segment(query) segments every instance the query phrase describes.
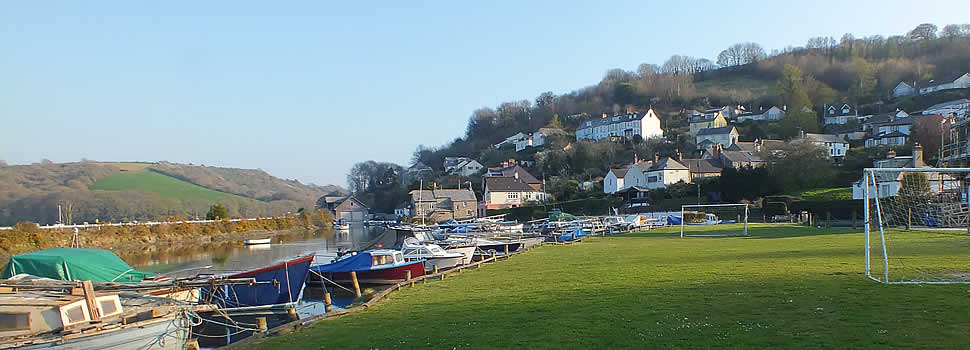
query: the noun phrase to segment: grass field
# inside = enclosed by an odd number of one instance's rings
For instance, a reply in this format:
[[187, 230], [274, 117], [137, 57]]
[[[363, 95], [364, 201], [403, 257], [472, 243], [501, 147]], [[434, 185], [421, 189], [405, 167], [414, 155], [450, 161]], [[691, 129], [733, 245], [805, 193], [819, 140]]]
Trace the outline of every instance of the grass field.
[[[597, 236], [579, 244], [541, 247], [527, 253], [443, 280], [401, 290], [388, 300], [362, 312], [321, 322], [294, 334], [264, 340], [249, 347], [306, 349], [417, 348], [459, 349], [474, 348], [662, 348], [683, 349], [706, 348], [966, 348], [966, 333], [970, 325], [970, 285], [881, 285], [866, 278], [863, 273], [863, 235], [848, 229], [817, 229], [800, 226], [752, 224], [749, 237], [677, 239], [678, 227], [601, 238]], [[937, 242], [951, 248], [915, 245], [935, 263], [960, 264], [969, 270], [970, 236], [947, 235]], [[911, 238], [924, 244], [939, 235], [915, 232]], [[897, 234], [894, 243], [903, 247], [911, 235]], [[721, 227], [703, 227], [713, 233]]]
[[120, 172], [101, 179], [90, 186], [90, 190], [107, 190], [120, 191], [125, 190], [148, 191], [158, 193], [161, 197], [182, 200], [196, 198], [214, 201], [226, 198], [246, 199], [243, 197], [225, 193], [206, 188], [149, 170], [143, 170], [128, 172]]
[[794, 193], [790, 195], [801, 197], [806, 200], [852, 200], [852, 187], [845, 187], [843, 188], [828, 188], [807, 190]]

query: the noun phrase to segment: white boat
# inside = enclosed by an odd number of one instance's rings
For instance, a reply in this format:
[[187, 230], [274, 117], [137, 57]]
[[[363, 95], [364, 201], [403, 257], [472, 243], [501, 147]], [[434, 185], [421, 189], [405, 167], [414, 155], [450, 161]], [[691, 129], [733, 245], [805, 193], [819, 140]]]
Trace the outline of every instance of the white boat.
[[270, 244], [271, 242], [271, 238], [264, 238], [260, 239], [248, 239], [243, 242], [247, 245], [259, 245]]
[[[466, 256], [462, 253], [458, 252], [449, 252], [435, 244], [430, 244], [420, 243], [417, 239], [411, 238], [407, 238], [404, 242], [402, 252], [406, 261], [412, 261], [421, 259], [425, 259], [425, 271], [433, 271], [436, 266], [438, 270], [450, 268], [461, 265], [466, 260]], [[474, 247], [468, 247], [472, 249], [472, 253], [474, 253]]]
[[[178, 322], [176, 317], [186, 317], [179, 309], [194, 309], [191, 305], [173, 305], [172, 299], [156, 298], [130, 293], [106, 293], [90, 297], [90, 304], [84, 296], [39, 291], [35, 292], [18, 292], [0, 295], [0, 319], [10, 327], [0, 330], [0, 348], [37, 349], [54, 348], [79, 349], [183, 349], [189, 337], [188, 329], [180, 329], [172, 326]], [[96, 305], [97, 310], [88, 309], [90, 305]]]

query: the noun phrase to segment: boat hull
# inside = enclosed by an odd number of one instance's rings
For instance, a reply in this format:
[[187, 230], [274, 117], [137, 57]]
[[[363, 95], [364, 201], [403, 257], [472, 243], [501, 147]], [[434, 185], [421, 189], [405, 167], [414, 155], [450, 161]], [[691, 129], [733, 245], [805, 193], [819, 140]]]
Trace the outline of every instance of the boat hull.
[[253, 278], [258, 282], [271, 282], [252, 285], [223, 285], [214, 289], [202, 288], [202, 300], [212, 302], [223, 308], [270, 305], [296, 302], [299, 298], [301, 292], [309, 273], [309, 267], [313, 259], [312, 255], [286, 261], [282, 263], [228, 276], [225, 278]]
[[469, 247], [450, 248], [446, 249], [445, 248], [446, 252], [451, 252], [463, 254], [463, 258], [461, 262], [462, 265], [467, 264], [472, 262], [476, 250], [476, 246], [467, 246]]
[[[255, 307], [233, 308], [199, 314], [203, 322], [197, 326], [192, 327], [193, 334], [199, 335], [197, 339], [201, 348], [215, 348], [225, 346], [252, 336], [253, 332], [249, 330], [254, 325], [258, 323], [258, 318], [266, 318], [267, 328], [273, 328], [295, 319], [288, 312], [290, 305], [285, 304], [281, 305], [271, 305]], [[239, 324], [239, 326], [225, 326], [228, 325]]]
[[[414, 278], [424, 275], [425, 269], [424, 261], [413, 261], [404, 263], [397, 266], [379, 269], [355, 271], [357, 278], [359, 284], [395, 284], [406, 280], [407, 271], [411, 271], [411, 277]], [[350, 271], [342, 271], [338, 272], [320, 272], [319, 274], [336, 283], [347, 283], [351, 282], [351, 278]], [[317, 272], [310, 275], [310, 280], [317, 282], [322, 281]]]
[[462, 261], [466, 258], [463, 256], [458, 257], [445, 257], [425, 258], [425, 271], [434, 271], [435, 267], [439, 270], [449, 269], [457, 266], [462, 265]]
[[270, 244], [271, 242], [271, 238], [265, 238], [263, 239], [252, 239], [246, 240], [245, 239], [244, 244], [249, 245], [255, 245]]
[[[175, 331], [171, 326], [174, 315], [147, 322], [135, 324], [122, 328], [103, 331], [86, 336], [67, 339], [61, 341], [29, 345], [16, 348], [20, 349], [50, 349], [54, 348], [63, 349], [96, 350], [156, 349], [167, 350], [182, 350], [187, 339], [188, 332]], [[159, 342], [159, 339], [164, 339], [164, 342]]]

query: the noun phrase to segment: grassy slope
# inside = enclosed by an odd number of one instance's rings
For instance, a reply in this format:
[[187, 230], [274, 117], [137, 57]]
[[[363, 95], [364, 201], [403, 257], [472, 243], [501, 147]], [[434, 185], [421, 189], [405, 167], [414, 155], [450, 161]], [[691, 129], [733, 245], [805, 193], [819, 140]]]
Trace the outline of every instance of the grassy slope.
[[[824, 230], [794, 226], [751, 225], [751, 237], [679, 239], [673, 236], [674, 228], [590, 240], [576, 245], [542, 247], [507, 261], [462, 273], [454, 278], [402, 290], [383, 303], [366, 311], [319, 323], [298, 333], [266, 340], [261, 348], [339, 349], [358, 348], [638, 348], [958, 348], [966, 346], [964, 335], [970, 324], [967, 308], [970, 288], [963, 286], [888, 286], [869, 281], [862, 273], [862, 235], [839, 229]], [[968, 237], [915, 233], [917, 239], [946, 243], [932, 246], [932, 259], [967, 265]]]
[[152, 171], [142, 170], [143, 171], [117, 173], [98, 180], [89, 189], [94, 190], [111, 190], [115, 191], [130, 190], [148, 191], [158, 193], [161, 197], [181, 200], [196, 198], [214, 201], [225, 198], [246, 199], [243, 197], [225, 193], [199, 186]]
[[844, 187], [842, 188], [828, 188], [807, 190], [794, 193], [790, 195], [801, 197], [806, 200], [852, 200], [852, 191], [851, 187]]

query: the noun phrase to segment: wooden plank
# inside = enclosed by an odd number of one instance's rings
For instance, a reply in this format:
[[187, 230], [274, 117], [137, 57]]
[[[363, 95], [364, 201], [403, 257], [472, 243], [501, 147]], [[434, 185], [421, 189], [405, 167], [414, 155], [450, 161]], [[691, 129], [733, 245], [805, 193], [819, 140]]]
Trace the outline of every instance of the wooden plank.
[[81, 281], [84, 296], [89, 312], [90, 319], [93, 321], [97, 321], [101, 319], [100, 311], [97, 304], [95, 292], [94, 291], [92, 282], [88, 280], [88, 281]]

